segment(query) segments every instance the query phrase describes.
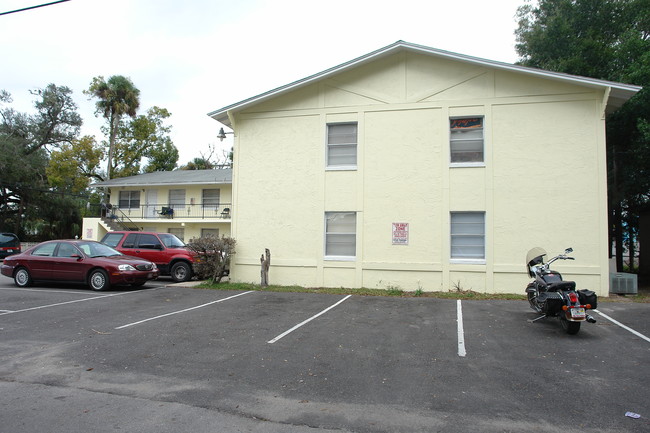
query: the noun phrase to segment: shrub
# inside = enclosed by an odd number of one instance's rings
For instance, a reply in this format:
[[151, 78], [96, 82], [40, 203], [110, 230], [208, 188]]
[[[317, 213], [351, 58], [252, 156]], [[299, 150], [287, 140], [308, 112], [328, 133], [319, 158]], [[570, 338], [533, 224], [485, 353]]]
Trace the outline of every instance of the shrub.
[[221, 238], [213, 236], [207, 236], [191, 240], [187, 245], [189, 249], [197, 254], [194, 265], [194, 269], [195, 273], [199, 279], [206, 279], [218, 284], [223, 277], [229, 274], [231, 257], [235, 254], [235, 246], [236, 242], [234, 238], [222, 236]]

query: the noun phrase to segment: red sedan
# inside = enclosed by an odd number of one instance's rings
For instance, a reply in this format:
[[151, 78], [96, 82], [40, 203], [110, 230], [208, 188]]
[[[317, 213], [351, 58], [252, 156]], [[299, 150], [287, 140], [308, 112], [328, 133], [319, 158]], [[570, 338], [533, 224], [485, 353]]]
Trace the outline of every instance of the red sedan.
[[61, 281], [87, 283], [91, 289], [98, 291], [106, 290], [112, 285], [125, 285], [140, 286], [159, 276], [159, 271], [154, 263], [147, 260], [125, 255], [110, 247], [99, 242], [84, 240], [55, 240], [39, 244], [21, 253], [7, 257], [0, 268], [2, 275], [13, 278], [18, 287], [28, 287], [36, 280], [49, 281]]

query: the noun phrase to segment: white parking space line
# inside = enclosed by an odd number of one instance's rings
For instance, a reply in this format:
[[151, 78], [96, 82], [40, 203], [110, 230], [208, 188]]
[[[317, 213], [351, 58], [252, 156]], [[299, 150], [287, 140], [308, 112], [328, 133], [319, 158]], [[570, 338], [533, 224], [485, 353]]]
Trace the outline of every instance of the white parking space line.
[[142, 320], [128, 324], [117, 327], [114, 329], [118, 330], [137, 325], [150, 321], [155, 320], [173, 315], [182, 313], [194, 310], [208, 306], [214, 304], [226, 301], [246, 294], [252, 293], [255, 291], [248, 291], [239, 294], [200, 305], [177, 311], [172, 312]]
[[[0, 291], [13, 291], [30, 292], [47, 293], [47, 294], [51, 293], [55, 293], [76, 294], [86, 296], [88, 295], [88, 291], [79, 290], [79, 291], [54, 290], [44, 289], [39, 289], [17, 288], [1, 288]], [[143, 290], [150, 290], [148, 289], [140, 289]]]
[[324, 310], [304, 321], [298, 324], [292, 328], [279, 335], [273, 339], [267, 342], [268, 344], [272, 344], [276, 342], [282, 338], [295, 330], [299, 328], [337, 306], [352, 296], [353, 295], [348, 295], [337, 302]]
[[649, 342], [650, 342], [650, 338], [619, 322], [605, 314], [596, 309], [592, 311], [597, 313], [601, 316], [613, 323], [624, 329], [641, 338]]
[[464, 339], [464, 330], [463, 321], [461, 300], [457, 300], [457, 321], [458, 343], [458, 356], [462, 357], [466, 357], [466, 351]]
[[101, 296], [97, 296], [89, 298], [80, 299], [52, 304], [18, 310], [4, 312], [0, 312], [0, 316], [10, 314], [20, 313], [25, 312], [48, 308], [65, 305], [82, 302], [100, 299], [117, 296], [127, 295], [129, 294], [140, 293], [141, 291], [136, 292], [130, 292], [111, 294]]

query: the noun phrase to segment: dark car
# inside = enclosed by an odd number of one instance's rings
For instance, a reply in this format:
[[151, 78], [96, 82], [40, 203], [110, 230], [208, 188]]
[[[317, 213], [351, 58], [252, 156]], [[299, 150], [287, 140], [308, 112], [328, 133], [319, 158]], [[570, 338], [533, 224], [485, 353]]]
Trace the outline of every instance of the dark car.
[[142, 258], [154, 262], [160, 270], [161, 275], [170, 275], [175, 282], [182, 282], [190, 280], [193, 276], [193, 265], [196, 254], [188, 249], [184, 243], [173, 234], [165, 233], [130, 231], [114, 231], [108, 233], [102, 238], [101, 242], [125, 254]]
[[155, 264], [150, 261], [134, 257], [127, 256], [104, 244], [95, 241], [79, 240], [54, 240], [39, 244], [21, 253], [6, 258], [0, 268], [2, 275], [13, 278], [18, 287], [28, 287], [35, 281], [60, 281], [86, 283], [94, 290], [99, 291], [106, 290], [112, 285], [121, 285], [142, 286], [148, 281], [159, 277], [159, 272]]
[[15, 234], [11, 233], [0, 233], [0, 259], [3, 259], [10, 255], [17, 254], [21, 252], [21, 244], [19, 238]]

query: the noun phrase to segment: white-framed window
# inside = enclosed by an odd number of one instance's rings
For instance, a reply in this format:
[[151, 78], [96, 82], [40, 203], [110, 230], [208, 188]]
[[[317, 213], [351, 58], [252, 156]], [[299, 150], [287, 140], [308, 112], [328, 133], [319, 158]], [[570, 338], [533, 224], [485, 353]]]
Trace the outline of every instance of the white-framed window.
[[140, 207], [140, 191], [119, 191], [119, 200], [118, 204], [119, 208], [124, 209], [135, 209]]
[[463, 165], [472, 164], [480, 164], [484, 163], [484, 118], [481, 116], [450, 118], [450, 162], [453, 164]]
[[168, 197], [169, 197], [168, 203], [171, 208], [177, 211], [184, 209], [186, 204], [186, 189], [170, 189]]
[[358, 124], [354, 122], [352, 123], [336, 123], [327, 125], [327, 169], [355, 169], [357, 166], [357, 138]]
[[219, 238], [219, 229], [217, 228], [202, 228], [201, 231], [201, 236], [202, 238], [209, 237]]
[[483, 262], [485, 259], [485, 212], [451, 212], [450, 217], [451, 253], [451, 259], [457, 261], [462, 261]]
[[212, 209], [216, 209], [220, 202], [220, 189], [202, 189], [202, 203], [204, 207], [207, 207]]
[[325, 254], [326, 258], [331, 259], [350, 260], [356, 258], [356, 212], [325, 212]]
[[182, 241], [184, 241], [184, 233], [185, 229], [183, 228], [168, 228], [167, 233], [173, 234], [174, 235]]

